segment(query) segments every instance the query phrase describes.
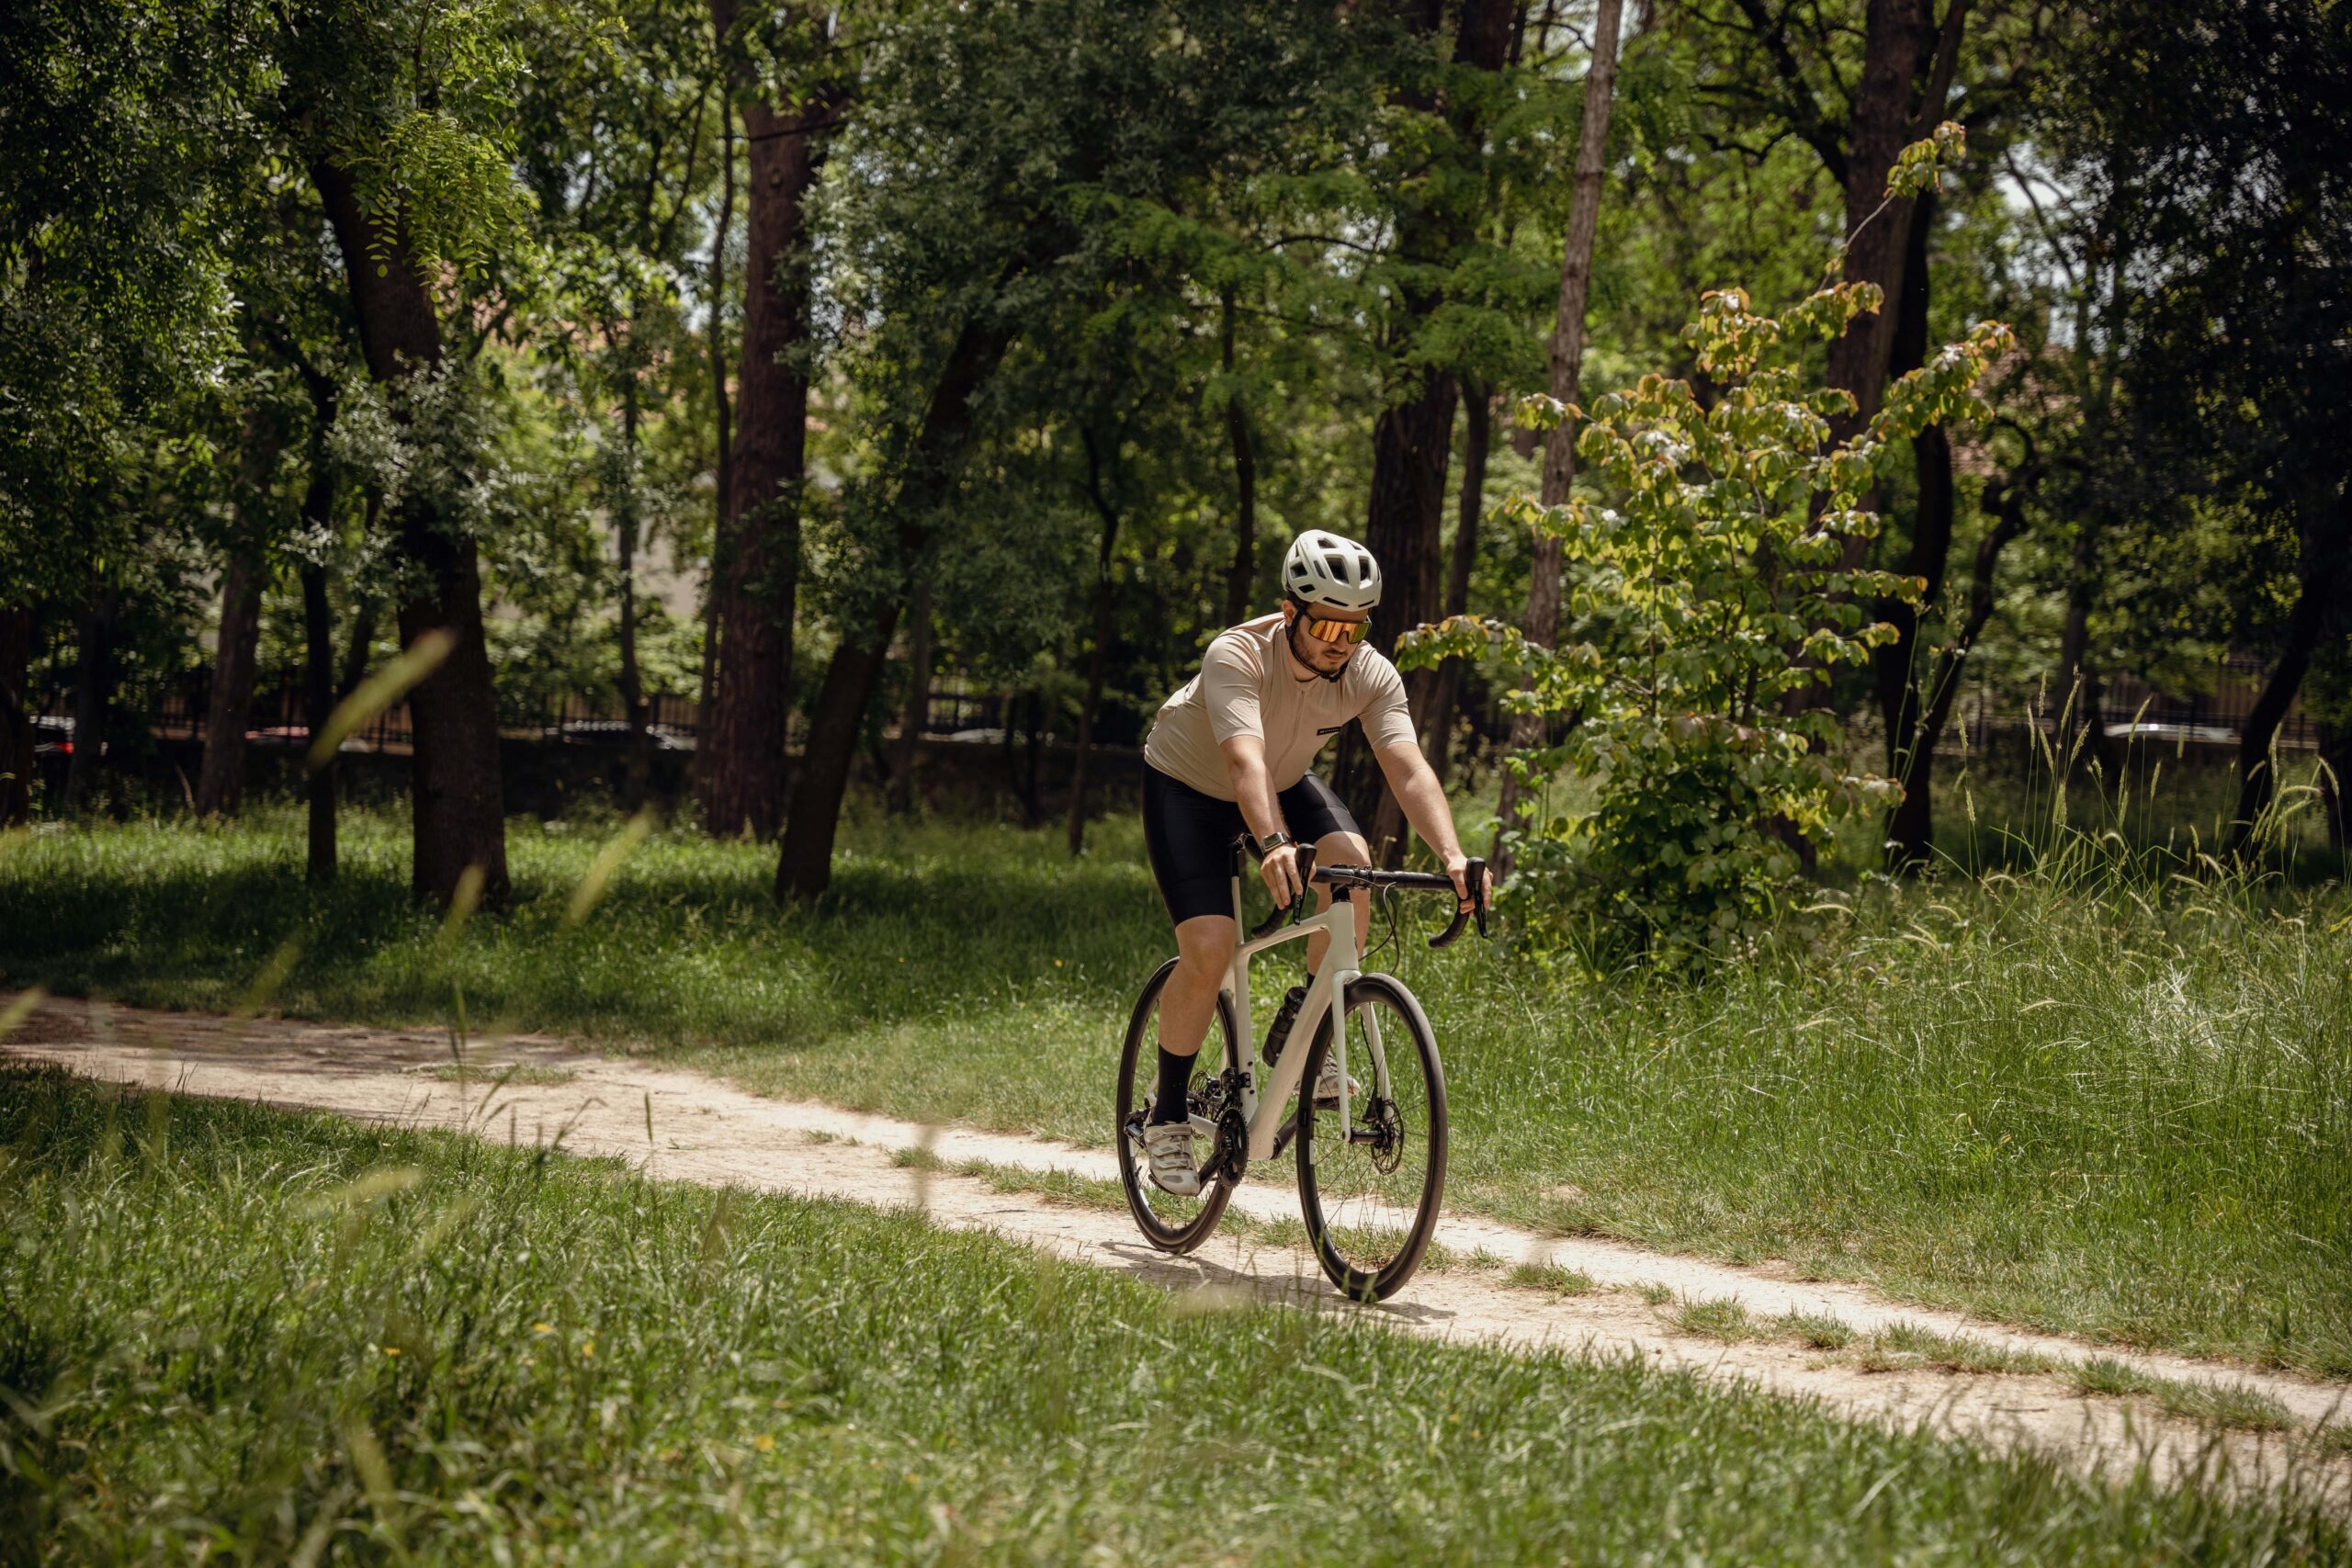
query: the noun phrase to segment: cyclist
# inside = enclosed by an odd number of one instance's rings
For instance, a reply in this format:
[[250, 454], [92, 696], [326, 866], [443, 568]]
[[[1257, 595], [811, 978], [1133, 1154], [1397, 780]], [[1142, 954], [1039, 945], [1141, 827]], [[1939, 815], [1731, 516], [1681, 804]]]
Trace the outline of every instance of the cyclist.
[[[1327, 740], [1356, 719], [1410, 826], [1438, 854], [1467, 908], [1466, 863], [1443, 790], [1419, 750], [1401, 678], [1386, 657], [1362, 643], [1382, 593], [1379, 568], [1364, 546], [1314, 529], [1295, 538], [1282, 562], [1280, 611], [1225, 630], [1207, 646], [1199, 672], [1160, 707], [1146, 744], [1143, 810], [1149, 863], [1176, 931], [1180, 958], [1160, 998], [1157, 1096], [1143, 1138], [1153, 1183], [1180, 1197], [1200, 1191], [1186, 1101], [1191, 1072], [1239, 935], [1229, 906], [1229, 845], [1245, 827], [1256, 843], [1261, 877], [1282, 908], [1302, 895], [1296, 846], [1310, 844], [1321, 863], [1365, 863], [1369, 848], [1350, 811], [1309, 766]], [[1307, 988], [1290, 987], [1268, 1037], [1271, 1059], [1295, 1017]], [[1314, 1091], [1318, 1102], [1336, 1103], [1340, 1090], [1336, 1061], [1329, 1057]], [[1308, 978], [1319, 971], [1329, 940], [1320, 931], [1307, 939]], [[1367, 893], [1356, 889], [1358, 945], [1366, 928]], [[1332, 891], [1318, 886], [1317, 910], [1328, 908]]]

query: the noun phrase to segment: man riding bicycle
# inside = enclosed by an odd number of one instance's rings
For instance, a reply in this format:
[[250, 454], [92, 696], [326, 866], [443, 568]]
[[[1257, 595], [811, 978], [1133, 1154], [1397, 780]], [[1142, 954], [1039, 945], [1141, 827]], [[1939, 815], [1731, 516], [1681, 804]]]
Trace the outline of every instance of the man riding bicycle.
[[[1146, 744], [1143, 810], [1149, 863], [1176, 931], [1179, 958], [1160, 1000], [1157, 1096], [1143, 1137], [1151, 1181], [1172, 1195], [1193, 1196], [1201, 1190], [1186, 1101], [1190, 1077], [1239, 936], [1229, 903], [1230, 843], [1245, 828], [1258, 846], [1260, 874], [1279, 907], [1302, 895], [1296, 847], [1309, 844], [1318, 863], [1365, 863], [1369, 849], [1351, 813], [1308, 767], [1328, 739], [1356, 719], [1410, 826], [1438, 854], [1465, 909], [1472, 897], [1448, 800], [1419, 749], [1400, 676], [1384, 654], [1362, 645], [1381, 594], [1380, 570], [1370, 552], [1358, 543], [1317, 529], [1299, 536], [1283, 558], [1281, 611], [1225, 630], [1207, 646], [1199, 673], [1162, 705]], [[1290, 987], [1267, 1039], [1271, 1060], [1305, 999], [1306, 986]], [[1337, 1061], [1329, 1056], [1313, 1092], [1318, 1103], [1337, 1103], [1340, 1089]], [[1308, 977], [1319, 972], [1329, 939], [1318, 932], [1307, 940]], [[1369, 895], [1354, 890], [1360, 948]], [[1317, 911], [1329, 907], [1331, 889], [1317, 888]]]

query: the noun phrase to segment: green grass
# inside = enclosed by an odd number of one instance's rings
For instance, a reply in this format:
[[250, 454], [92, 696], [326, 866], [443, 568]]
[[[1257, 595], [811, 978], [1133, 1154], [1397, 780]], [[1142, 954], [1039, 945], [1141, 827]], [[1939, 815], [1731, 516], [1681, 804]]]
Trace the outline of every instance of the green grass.
[[[1398, 965], [1438, 1025], [1452, 1091], [1451, 1205], [1556, 1234], [1603, 1234], [1676, 1251], [1790, 1261], [1804, 1277], [1862, 1280], [1899, 1297], [2042, 1328], [2352, 1376], [2352, 1208], [2340, 1170], [2352, 1137], [2352, 901], [2342, 890], [2119, 874], [2087, 855], [2057, 854], [2030, 874], [1860, 886], [1818, 954], [1771, 957], [1689, 988], [1586, 982], [1487, 943], [1431, 955], [1419, 940], [1433, 911], [1409, 903]], [[560, 1031], [729, 1076], [752, 1089], [1102, 1145], [1117, 1040], [1136, 987], [1170, 945], [1132, 823], [1098, 825], [1091, 854], [1073, 863], [1053, 835], [984, 825], [851, 823], [834, 892], [816, 912], [777, 908], [769, 852], [659, 834], [620, 869], [602, 907], [574, 930], [562, 913], [609, 829], [511, 829], [517, 906], [445, 942], [441, 922], [406, 899], [406, 838], [380, 818], [353, 814], [342, 882], [314, 892], [300, 879], [300, 820], [279, 810], [233, 829], [145, 824], [51, 832], [0, 845], [0, 982], [177, 1008], [232, 1008], [281, 954], [276, 1006], [304, 1016], [391, 1023], [444, 1022], [460, 987], [475, 1027]]]
[[1504, 1282], [1516, 1287], [1545, 1291], [1562, 1296], [1579, 1296], [1590, 1293], [1598, 1288], [1595, 1280], [1583, 1271], [1555, 1264], [1521, 1263], [1511, 1268]]
[[1741, 1303], [1731, 1298], [1685, 1303], [1671, 1314], [1672, 1325], [1681, 1332], [1735, 1343], [1760, 1337], [1764, 1331]]
[[338, 1561], [1309, 1562], [1695, 1561], [1979, 1562], [2347, 1560], [2341, 1528], [2280, 1498], [2084, 1481], [2043, 1460], [1836, 1421], [1797, 1402], [1561, 1353], [1513, 1356], [1386, 1333], [1363, 1317], [1218, 1306], [897, 1213], [648, 1181], [617, 1166], [230, 1103], [122, 1098], [45, 1070], [0, 1071], [0, 1553], [12, 1561], [286, 1560], [331, 1551]]
[[499, 1086], [513, 1085], [545, 1087], [560, 1086], [573, 1081], [577, 1075], [572, 1069], [522, 1064], [501, 1066], [493, 1065], [465, 1066], [450, 1064], [435, 1067], [432, 1076], [441, 1081], [482, 1082]]
[[1828, 1314], [1790, 1313], [1773, 1321], [1774, 1330], [1793, 1338], [1807, 1348], [1826, 1351], [1843, 1349], [1853, 1342], [1856, 1332], [1843, 1320]]
[[1946, 1335], [1908, 1321], [1896, 1323], [1866, 1337], [1859, 1348], [1859, 1359], [1864, 1370], [1876, 1371], [1924, 1366], [1957, 1372], [2018, 1375], [2052, 1372], [2061, 1370], [2061, 1364], [2046, 1355], [1992, 1344], [1972, 1337]]
[[2285, 1406], [2271, 1396], [2245, 1385], [2179, 1381], [2159, 1377], [2109, 1358], [2094, 1358], [2067, 1369], [2078, 1393], [2138, 1397], [2152, 1401], [2167, 1413], [2213, 1425], [2254, 1431], [2284, 1431], [2297, 1425]]

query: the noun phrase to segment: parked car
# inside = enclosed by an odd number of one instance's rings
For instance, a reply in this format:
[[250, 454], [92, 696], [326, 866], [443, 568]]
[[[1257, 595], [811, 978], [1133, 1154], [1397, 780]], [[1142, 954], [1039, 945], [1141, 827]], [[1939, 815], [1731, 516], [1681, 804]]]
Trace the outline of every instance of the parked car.
[[2207, 724], [2186, 724], [2159, 721], [2109, 723], [2104, 732], [2111, 739], [2186, 741], [2203, 744], [2237, 745], [2240, 739], [2238, 733], [2225, 726]]
[[49, 754], [69, 756], [73, 753], [75, 720], [69, 716], [36, 716], [31, 721], [35, 756]]
[[[629, 725], [623, 719], [570, 719], [549, 728], [549, 738], [565, 743], [624, 750], [629, 743]], [[649, 726], [650, 744], [654, 750], [682, 751], [694, 750], [694, 739]]]

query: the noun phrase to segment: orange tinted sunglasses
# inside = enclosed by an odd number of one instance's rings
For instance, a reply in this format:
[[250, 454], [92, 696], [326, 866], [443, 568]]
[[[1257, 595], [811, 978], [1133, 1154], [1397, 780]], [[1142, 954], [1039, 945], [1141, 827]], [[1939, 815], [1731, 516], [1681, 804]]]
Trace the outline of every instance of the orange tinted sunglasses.
[[1352, 621], [1309, 617], [1305, 621], [1307, 634], [1323, 643], [1354, 645], [1369, 633], [1369, 619]]

